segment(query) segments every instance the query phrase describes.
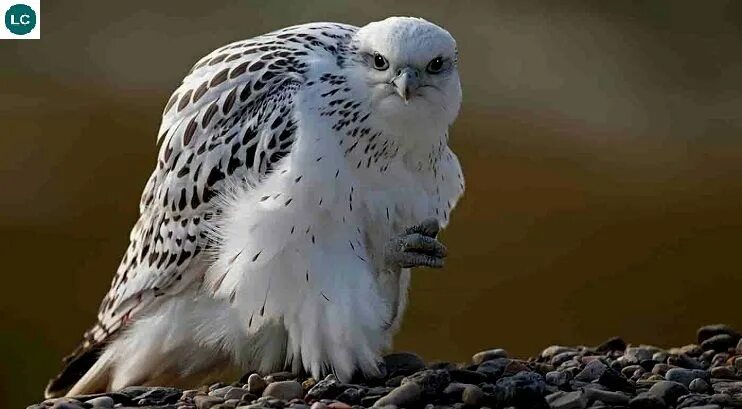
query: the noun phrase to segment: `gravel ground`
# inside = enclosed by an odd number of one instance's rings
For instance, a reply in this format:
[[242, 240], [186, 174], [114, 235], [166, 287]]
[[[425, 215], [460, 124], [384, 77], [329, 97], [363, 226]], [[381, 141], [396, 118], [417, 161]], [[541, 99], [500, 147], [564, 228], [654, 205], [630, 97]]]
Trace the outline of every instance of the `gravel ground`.
[[55, 399], [29, 406], [28, 409], [135, 408], [179, 409], [290, 408], [296, 409], [409, 408], [430, 409], [487, 407], [492, 408], [551, 408], [555, 409], [608, 408], [652, 409], [677, 408], [713, 409], [742, 408], [742, 341], [739, 333], [725, 325], [710, 325], [698, 329], [696, 343], [669, 349], [645, 345], [628, 345], [618, 336], [594, 347], [549, 346], [537, 357], [524, 360], [512, 358], [502, 348], [475, 353], [471, 363], [457, 364], [444, 362], [426, 363], [414, 353], [395, 353], [384, 357], [384, 377], [342, 384], [332, 375], [318, 381], [284, 372], [262, 376], [253, 373], [230, 385], [220, 383], [191, 390], [162, 387], [132, 387], [111, 393]]

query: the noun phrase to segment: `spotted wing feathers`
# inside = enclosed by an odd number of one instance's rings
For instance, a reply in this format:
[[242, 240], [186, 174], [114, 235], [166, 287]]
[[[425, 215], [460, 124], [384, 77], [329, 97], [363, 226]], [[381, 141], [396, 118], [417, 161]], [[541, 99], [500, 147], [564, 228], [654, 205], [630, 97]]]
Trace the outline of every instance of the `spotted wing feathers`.
[[[97, 323], [85, 334], [83, 344], [64, 362], [69, 363], [91, 350], [96, 349], [141, 312], [155, 303], [159, 297], [175, 294], [203, 277], [207, 261], [201, 254], [209, 245], [206, 226], [209, 219], [220, 213], [217, 196], [223, 193], [230, 182], [258, 183], [277, 161], [290, 152], [299, 125], [294, 114], [294, 95], [306, 82], [305, 74], [311, 61], [320, 54], [341, 57], [339, 51], [356, 29], [351, 26], [318, 23], [292, 27], [222, 47], [203, 58], [196, 64], [166, 104], [158, 137], [160, 148], [156, 167], [147, 183], [140, 202], [140, 216], [131, 232], [130, 243], [99, 310]], [[47, 395], [58, 394], [71, 386], [70, 376], [63, 371], [47, 388]]]

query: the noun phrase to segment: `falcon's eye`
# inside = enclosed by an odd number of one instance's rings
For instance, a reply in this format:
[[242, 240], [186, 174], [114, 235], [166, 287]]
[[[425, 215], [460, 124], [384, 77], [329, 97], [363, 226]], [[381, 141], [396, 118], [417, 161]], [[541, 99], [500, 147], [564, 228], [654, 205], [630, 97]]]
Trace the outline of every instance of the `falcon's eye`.
[[375, 53], [373, 57], [373, 62], [375, 70], [376, 69], [382, 71], [386, 70], [389, 66], [389, 64], [387, 60], [380, 54], [379, 53]]
[[430, 61], [430, 62], [427, 67], [427, 71], [430, 73], [435, 74], [440, 72], [443, 68], [443, 60], [441, 57], [437, 57]]

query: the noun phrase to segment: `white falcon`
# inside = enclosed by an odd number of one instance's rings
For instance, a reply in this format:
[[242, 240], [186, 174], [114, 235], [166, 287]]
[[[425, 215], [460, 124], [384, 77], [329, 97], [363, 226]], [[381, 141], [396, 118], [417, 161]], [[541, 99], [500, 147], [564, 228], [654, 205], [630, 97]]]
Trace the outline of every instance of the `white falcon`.
[[379, 354], [388, 347], [405, 309], [411, 266], [441, 267], [447, 250], [435, 239], [465, 188], [459, 161], [448, 146], [448, 129], [458, 115], [461, 99], [455, 39], [443, 28], [419, 18], [393, 17], [360, 28], [338, 23], [313, 23], [294, 26], [221, 47], [197, 62], [166, 105], [159, 133], [160, 155], [140, 201], [140, 217], [130, 234], [130, 244], [99, 311], [97, 323], [86, 333], [84, 341], [65, 362], [66, 367], [47, 387], [47, 396], [73, 395], [147, 384], [191, 386], [230, 368], [268, 372], [283, 369], [304, 370], [317, 377], [330, 372], [347, 381], [356, 372], [373, 376], [378, 370]]

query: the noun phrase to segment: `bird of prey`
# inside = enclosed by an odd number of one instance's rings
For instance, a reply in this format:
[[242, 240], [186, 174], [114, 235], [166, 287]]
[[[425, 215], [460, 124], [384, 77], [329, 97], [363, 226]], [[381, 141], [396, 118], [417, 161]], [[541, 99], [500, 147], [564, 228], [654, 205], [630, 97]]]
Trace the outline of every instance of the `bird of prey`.
[[355, 374], [376, 375], [380, 352], [387, 348], [405, 310], [411, 267], [441, 267], [447, 250], [436, 238], [463, 192], [465, 183], [458, 160], [448, 145], [448, 130], [457, 116], [462, 101], [455, 39], [443, 28], [420, 18], [393, 17], [361, 27], [335, 23], [312, 23], [293, 26], [219, 48], [196, 63], [165, 106], [158, 138], [160, 146], [157, 162], [139, 203], [140, 215], [130, 234], [130, 243], [99, 310], [96, 324], [85, 333], [83, 342], [65, 361], [65, 369], [47, 386], [47, 397], [115, 390], [132, 385], [194, 385], [228, 368], [266, 372], [284, 369], [307, 372], [316, 377], [332, 372], [345, 381]]

